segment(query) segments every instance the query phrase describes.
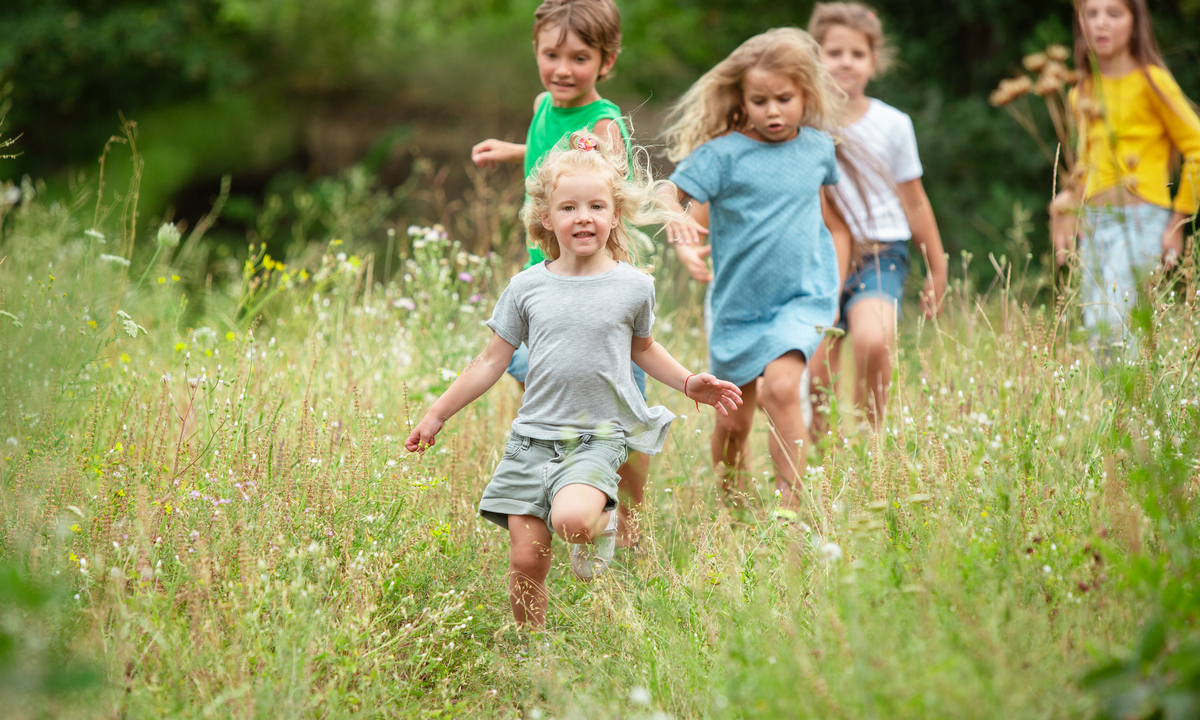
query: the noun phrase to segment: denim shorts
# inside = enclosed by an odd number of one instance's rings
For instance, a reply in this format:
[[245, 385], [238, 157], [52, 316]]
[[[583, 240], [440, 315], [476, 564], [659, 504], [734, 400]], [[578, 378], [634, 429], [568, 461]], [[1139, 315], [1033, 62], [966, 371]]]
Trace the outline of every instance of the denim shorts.
[[625, 440], [588, 435], [570, 440], [539, 440], [512, 433], [491, 480], [485, 488], [479, 506], [481, 516], [507, 530], [509, 515], [529, 515], [541, 518], [553, 534], [550, 515], [554, 496], [567, 485], [584, 484], [600, 490], [607, 498], [604, 510], [617, 508], [619, 476], [616, 471], [628, 458]]
[[[522, 343], [515, 351], [507, 368], [508, 374], [514, 378], [518, 383], [525, 384], [528, 373], [528, 347]], [[646, 374], [636, 363], [632, 364], [635, 382], [644, 399], [646, 396]]]
[[850, 309], [863, 299], [881, 299], [893, 302], [898, 316], [905, 285], [910, 269], [908, 241], [884, 243], [877, 252], [865, 255], [860, 265], [847, 279], [842, 289], [839, 306], [840, 313], [837, 328], [848, 330], [847, 320]]
[[1162, 237], [1172, 216], [1172, 209], [1146, 203], [1121, 207], [1107, 207], [1085, 206], [1081, 233], [1084, 237], [1081, 247], [1081, 295], [1085, 325], [1095, 340], [1131, 340], [1126, 323], [1128, 311], [1137, 301], [1139, 278], [1145, 278], [1160, 260], [1162, 251]]

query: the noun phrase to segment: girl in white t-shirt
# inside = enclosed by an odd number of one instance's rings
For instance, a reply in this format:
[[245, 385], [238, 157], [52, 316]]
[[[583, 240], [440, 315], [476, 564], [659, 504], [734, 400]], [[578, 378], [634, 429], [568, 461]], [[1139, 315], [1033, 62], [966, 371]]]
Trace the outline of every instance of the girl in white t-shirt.
[[[884, 418], [899, 309], [909, 268], [908, 240], [913, 239], [918, 255], [925, 260], [928, 272], [920, 299], [923, 312], [931, 318], [937, 315], [946, 284], [947, 266], [936, 221], [921, 182], [922, 170], [910, 116], [864, 93], [868, 83], [890, 61], [890, 48], [885, 44], [880, 21], [872, 10], [856, 2], [817, 3], [808, 30], [821, 45], [823, 60], [848, 98], [844, 120], [847, 135], [863, 158], [862, 191], [843, 177], [838, 190], [844, 215], [861, 252], [861, 262], [844, 283], [840, 304], [839, 328], [849, 331], [856, 367], [855, 400], [876, 430]], [[830, 387], [839, 369], [842, 340], [835, 338], [821, 346], [811, 363], [813, 399]], [[818, 413], [814, 413], [814, 431], [824, 425]]]

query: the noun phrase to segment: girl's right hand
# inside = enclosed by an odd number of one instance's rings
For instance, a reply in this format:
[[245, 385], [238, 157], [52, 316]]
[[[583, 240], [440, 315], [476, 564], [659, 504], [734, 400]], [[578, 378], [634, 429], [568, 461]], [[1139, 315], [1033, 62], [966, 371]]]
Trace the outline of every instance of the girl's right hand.
[[709, 282], [713, 279], [706, 259], [711, 253], [711, 245], [701, 246], [678, 244], [675, 247], [675, 252], [682, 263], [694, 279], [700, 282]]
[[667, 224], [666, 229], [669, 243], [683, 245], [699, 245], [703, 240], [702, 235], [707, 235], [709, 231], [692, 218], [688, 216], [686, 220], [672, 222]]
[[417, 425], [404, 443], [405, 448], [410, 452], [422, 453], [435, 444], [435, 437], [444, 425], [442, 421], [427, 414]]
[[1051, 234], [1054, 253], [1055, 266], [1059, 267], [1067, 262], [1074, 251], [1078, 231], [1076, 215], [1078, 211], [1074, 194], [1069, 190], [1063, 190], [1058, 193], [1052, 202], [1050, 208]]
[[525, 146], [494, 139], [489, 139], [475, 145], [471, 151], [471, 159], [476, 166], [494, 168], [497, 163], [512, 162], [518, 159], [523, 159]]

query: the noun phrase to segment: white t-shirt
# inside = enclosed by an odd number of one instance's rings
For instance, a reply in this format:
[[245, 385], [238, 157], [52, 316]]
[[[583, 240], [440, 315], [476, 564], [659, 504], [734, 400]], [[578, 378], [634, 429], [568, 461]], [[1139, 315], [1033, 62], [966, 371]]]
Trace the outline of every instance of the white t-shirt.
[[[912, 232], [893, 186], [922, 177], [923, 173], [911, 118], [905, 113], [879, 100], [871, 98], [867, 111], [860, 119], [847, 128], [847, 136], [866, 152], [869, 167], [862, 168], [861, 177], [870, 212], [844, 168], [840, 168], [841, 174], [838, 190], [846, 204], [847, 218], [852, 235], [861, 240], [880, 242], [908, 241]], [[877, 173], [890, 173], [890, 184]]]

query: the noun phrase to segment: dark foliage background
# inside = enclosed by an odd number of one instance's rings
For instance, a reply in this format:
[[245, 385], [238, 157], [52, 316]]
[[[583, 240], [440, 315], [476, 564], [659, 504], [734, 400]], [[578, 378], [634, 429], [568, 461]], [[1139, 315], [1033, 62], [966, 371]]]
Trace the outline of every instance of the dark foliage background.
[[[273, 196], [284, 196], [358, 163], [390, 188], [412, 176], [414, 158], [425, 157], [450, 170], [438, 188], [454, 198], [470, 186], [465, 161], [471, 144], [489, 135], [520, 139], [538, 86], [528, 39], [535, 0], [10, 0], [0, 6], [0, 79], [10, 107], [3, 133], [19, 136], [19, 157], [0, 166], [0, 177], [47, 177], [52, 191], [64, 192], [76, 169], [93, 174], [104, 141], [121, 128], [118, 113], [137, 121], [145, 167], [141, 203], [143, 221], [202, 215], [216, 195], [220, 176], [231, 174], [232, 194], [222, 232], [242, 238]], [[875, 3], [901, 61], [870, 92], [913, 115], [926, 171], [925, 180], [951, 254], [1017, 250], [1006, 232], [1025, 211], [1035, 256], [1045, 251], [1045, 204], [1051, 195], [1051, 163], [1008, 115], [987, 105], [986, 96], [999, 80], [1017, 71], [1022, 55], [1070, 38], [1071, 3], [1064, 0], [880, 0]], [[652, 142], [662, 110], [698, 76], [748, 36], [773, 26], [806, 24], [813, 3], [778, 0], [621, 0], [625, 44], [615, 77], [600, 88], [632, 114], [643, 142]], [[1189, 97], [1200, 99], [1200, 0], [1150, 0], [1157, 33], [1168, 62]], [[128, 161], [112, 165], [116, 188], [131, 170]], [[414, 222], [427, 206], [399, 204]]]

